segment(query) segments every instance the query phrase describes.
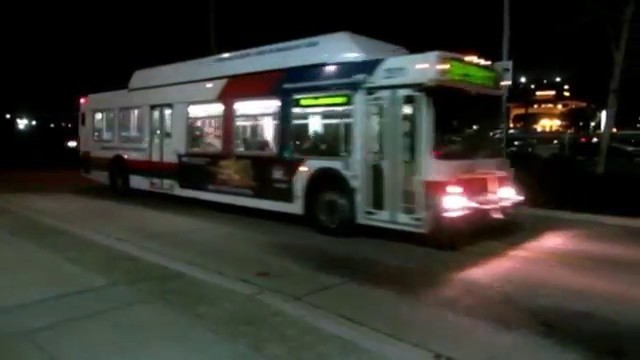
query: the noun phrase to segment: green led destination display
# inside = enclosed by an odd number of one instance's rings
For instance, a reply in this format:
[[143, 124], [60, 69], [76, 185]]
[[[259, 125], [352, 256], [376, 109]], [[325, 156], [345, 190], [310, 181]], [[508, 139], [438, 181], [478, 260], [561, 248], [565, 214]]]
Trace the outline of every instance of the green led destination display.
[[490, 68], [473, 64], [464, 61], [454, 60], [449, 61], [450, 67], [446, 73], [449, 80], [481, 86], [495, 88], [499, 86], [499, 80], [497, 72]]
[[351, 104], [351, 96], [344, 94], [340, 94], [338, 95], [319, 96], [307, 97], [299, 98], [295, 99], [295, 107], [308, 107], [331, 106], [345, 106]]

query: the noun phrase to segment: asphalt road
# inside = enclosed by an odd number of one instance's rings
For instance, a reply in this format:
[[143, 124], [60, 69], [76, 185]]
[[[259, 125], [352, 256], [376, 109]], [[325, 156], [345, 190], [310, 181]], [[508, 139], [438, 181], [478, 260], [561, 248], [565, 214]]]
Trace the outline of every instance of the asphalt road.
[[67, 172], [0, 174], [0, 197], [3, 202], [65, 224], [70, 228], [79, 228], [126, 241], [216, 273], [294, 298], [410, 344], [458, 359], [553, 359], [557, 358], [640, 359], [640, 229], [524, 216], [518, 228], [488, 230], [468, 238], [466, 246], [457, 252], [444, 252], [427, 247], [419, 238], [401, 233], [365, 229], [357, 236], [349, 238], [332, 238], [313, 233], [296, 218], [151, 194], [137, 193], [125, 198], [112, 197], [101, 187], [90, 184]]

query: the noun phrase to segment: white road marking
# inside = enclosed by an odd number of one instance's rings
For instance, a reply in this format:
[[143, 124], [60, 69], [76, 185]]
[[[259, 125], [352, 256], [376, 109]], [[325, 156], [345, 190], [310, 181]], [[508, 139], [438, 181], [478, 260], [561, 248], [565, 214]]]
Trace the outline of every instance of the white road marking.
[[3, 203], [0, 207], [82, 237], [99, 244], [112, 248], [141, 259], [207, 282], [257, 299], [311, 325], [352, 342], [377, 354], [393, 359], [418, 359], [423, 360], [445, 358], [443, 356], [407, 343], [313, 306], [303, 301], [267, 290], [246, 282], [224, 276], [197, 266], [178, 261], [143, 247], [138, 246], [126, 241], [103, 235], [86, 230], [73, 227], [63, 222], [46, 217], [42, 214], [9, 204]]

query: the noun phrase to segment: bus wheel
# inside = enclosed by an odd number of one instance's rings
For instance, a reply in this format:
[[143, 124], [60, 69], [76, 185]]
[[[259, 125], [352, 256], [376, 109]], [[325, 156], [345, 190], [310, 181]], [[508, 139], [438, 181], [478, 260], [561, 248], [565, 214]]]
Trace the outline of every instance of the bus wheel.
[[317, 230], [324, 233], [335, 235], [346, 235], [353, 228], [354, 220], [353, 202], [348, 193], [338, 190], [331, 190], [327, 189], [320, 192], [315, 198], [312, 209], [312, 219]]
[[109, 184], [111, 189], [115, 194], [122, 195], [128, 192], [130, 184], [129, 181], [129, 174], [124, 166], [113, 166], [109, 172]]

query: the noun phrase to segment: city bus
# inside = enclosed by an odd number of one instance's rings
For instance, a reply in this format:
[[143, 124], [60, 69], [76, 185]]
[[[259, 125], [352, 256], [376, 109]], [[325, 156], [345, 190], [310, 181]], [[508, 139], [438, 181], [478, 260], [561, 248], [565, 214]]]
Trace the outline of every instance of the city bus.
[[319, 231], [338, 235], [358, 224], [425, 233], [473, 218], [499, 219], [508, 217], [514, 205], [522, 201], [495, 130], [500, 127], [501, 75], [487, 62], [476, 57], [440, 51], [413, 54], [398, 46], [345, 31], [135, 71], [126, 89], [88, 95], [80, 99], [79, 140], [83, 174], [110, 187], [119, 194], [132, 188], [222, 203], [306, 216]]

